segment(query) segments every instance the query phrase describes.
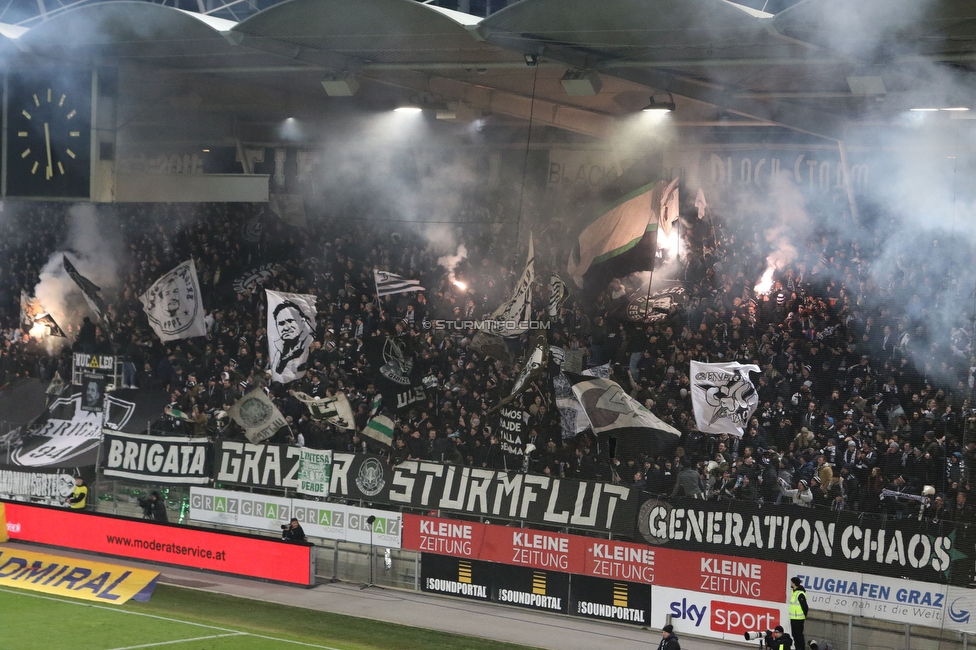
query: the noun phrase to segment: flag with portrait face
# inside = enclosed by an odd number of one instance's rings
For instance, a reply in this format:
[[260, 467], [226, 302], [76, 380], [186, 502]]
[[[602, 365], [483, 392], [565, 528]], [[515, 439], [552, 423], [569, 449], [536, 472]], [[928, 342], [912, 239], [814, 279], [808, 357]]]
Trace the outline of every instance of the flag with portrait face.
[[158, 279], [139, 299], [147, 316], [150, 325], [162, 342], [196, 337], [206, 336], [204, 312], [198, 278], [194, 263], [192, 259], [181, 264]]
[[272, 380], [286, 384], [306, 376], [309, 350], [314, 339], [316, 325], [316, 297], [312, 295], [285, 293], [267, 290], [267, 332], [269, 348], [270, 369]]

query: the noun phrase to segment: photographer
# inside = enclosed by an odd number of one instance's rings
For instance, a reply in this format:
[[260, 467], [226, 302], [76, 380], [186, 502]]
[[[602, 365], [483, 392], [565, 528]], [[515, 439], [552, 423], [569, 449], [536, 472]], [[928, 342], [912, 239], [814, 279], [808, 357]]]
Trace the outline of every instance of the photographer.
[[148, 497], [138, 499], [138, 504], [142, 507], [144, 519], [163, 523], [168, 523], [168, 518], [164, 502], [157, 491], [153, 491]]
[[302, 543], [307, 541], [304, 531], [296, 518], [292, 518], [289, 524], [281, 526], [282, 530], [282, 540], [291, 542]]
[[790, 650], [793, 640], [790, 635], [785, 632], [783, 626], [777, 626], [766, 635], [765, 640], [766, 647], [772, 650]]

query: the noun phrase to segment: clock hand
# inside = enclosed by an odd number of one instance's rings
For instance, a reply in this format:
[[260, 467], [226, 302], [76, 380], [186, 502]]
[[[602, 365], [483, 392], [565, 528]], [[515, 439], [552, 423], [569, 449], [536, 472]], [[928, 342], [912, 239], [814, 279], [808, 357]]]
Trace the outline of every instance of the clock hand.
[[50, 136], [49, 124], [45, 121], [44, 125], [46, 146], [47, 157], [46, 178], [49, 179], [53, 176], [53, 170], [51, 153]]

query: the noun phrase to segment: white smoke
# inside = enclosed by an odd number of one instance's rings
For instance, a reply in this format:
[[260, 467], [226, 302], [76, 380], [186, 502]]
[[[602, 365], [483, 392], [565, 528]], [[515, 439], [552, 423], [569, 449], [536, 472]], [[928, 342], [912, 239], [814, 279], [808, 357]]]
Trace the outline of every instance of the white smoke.
[[467, 286], [461, 287], [455, 275], [455, 270], [459, 262], [465, 259], [468, 253], [466, 246], [461, 243], [456, 249], [455, 253], [442, 256], [438, 258], [437, 263], [445, 269], [448, 274], [449, 281], [463, 289]]
[[805, 207], [806, 202], [797, 185], [792, 182], [788, 172], [781, 172], [771, 179], [770, 206], [773, 217], [772, 223], [763, 233], [770, 250], [766, 258], [766, 269], [753, 291], [758, 294], [767, 293], [772, 287], [774, 275], [796, 260], [798, 256], [797, 243], [803, 241], [809, 236], [811, 229], [810, 220]]
[[51, 255], [41, 271], [33, 293], [42, 306], [65, 331], [76, 329], [89, 311], [79, 288], [64, 270], [62, 258], [65, 254], [80, 273], [101, 288], [101, 295], [107, 299], [107, 294], [119, 286], [119, 265], [123, 251], [120, 238], [120, 229], [114, 216], [106, 209], [99, 209], [90, 204], [78, 204], [69, 209], [67, 238], [60, 248]]

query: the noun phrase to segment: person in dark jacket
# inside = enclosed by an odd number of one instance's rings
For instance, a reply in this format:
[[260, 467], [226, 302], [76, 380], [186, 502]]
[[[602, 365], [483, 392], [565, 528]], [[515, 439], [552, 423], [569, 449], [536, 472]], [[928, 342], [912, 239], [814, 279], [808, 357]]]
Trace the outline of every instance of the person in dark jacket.
[[785, 633], [783, 626], [776, 626], [771, 632], [772, 642], [767, 646], [772, 650], [790, 650], [793, 640], [789, 634]]
[[677, 637], [673, 632], [673, 626], [669, 624], [664, 626], [662, 629], [662, 638], [657, 650], [680, 650], [680, 645]]

